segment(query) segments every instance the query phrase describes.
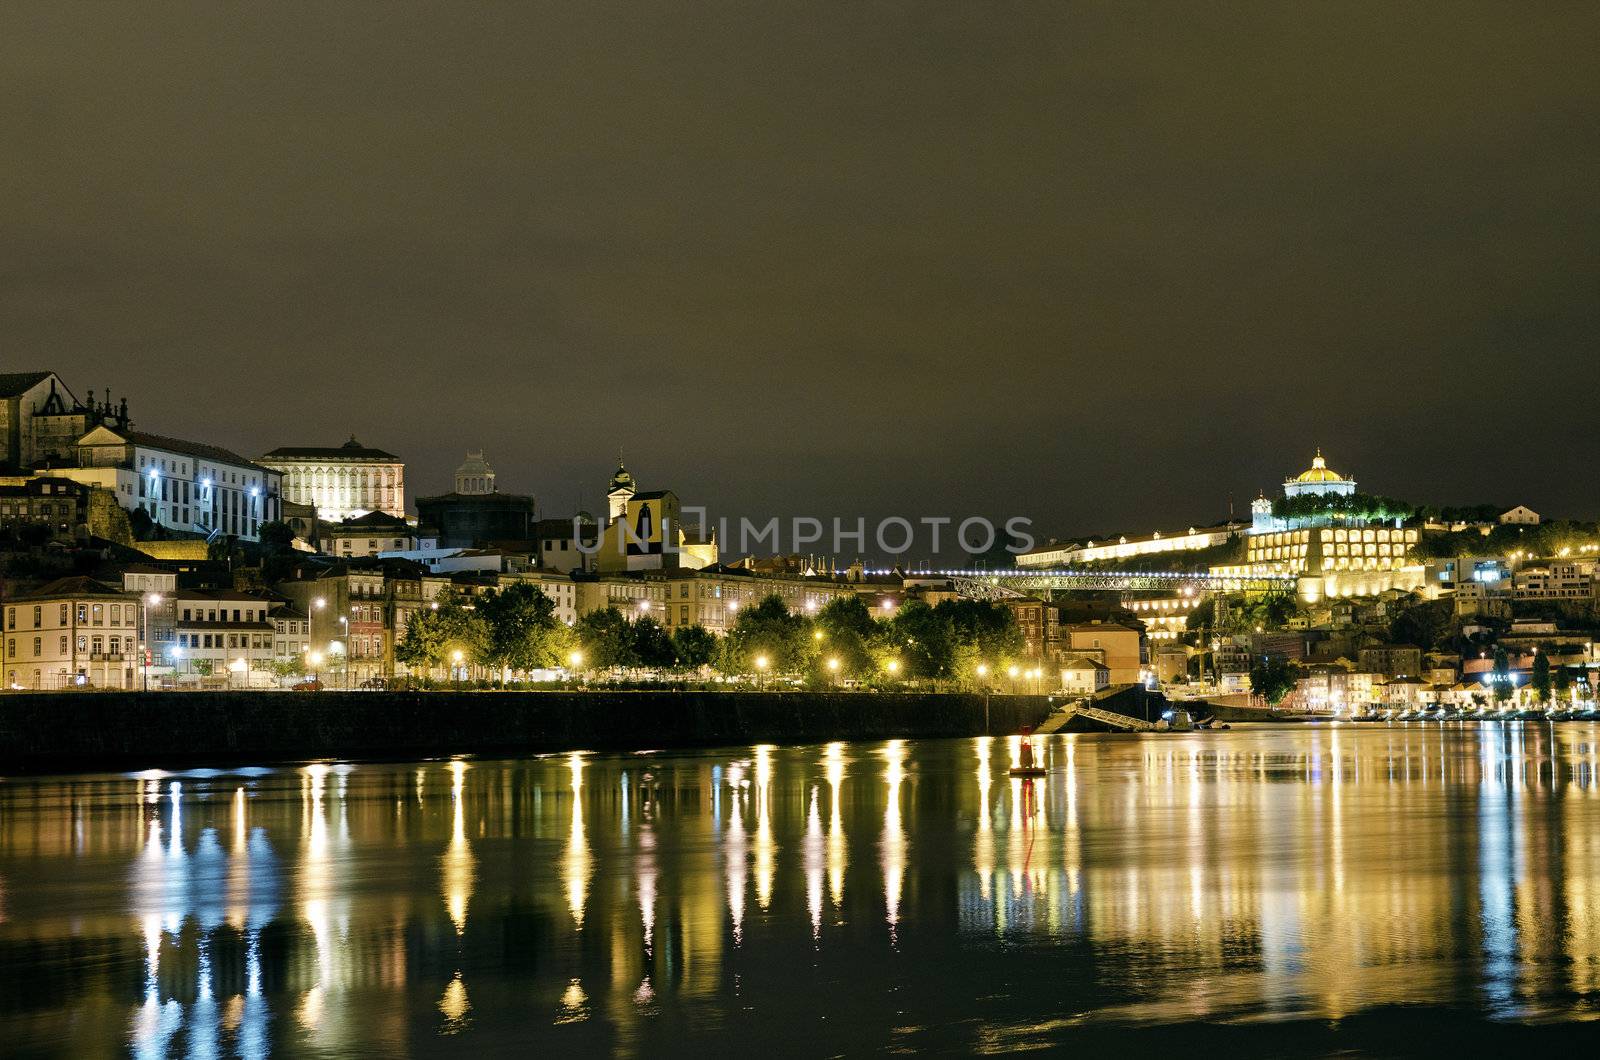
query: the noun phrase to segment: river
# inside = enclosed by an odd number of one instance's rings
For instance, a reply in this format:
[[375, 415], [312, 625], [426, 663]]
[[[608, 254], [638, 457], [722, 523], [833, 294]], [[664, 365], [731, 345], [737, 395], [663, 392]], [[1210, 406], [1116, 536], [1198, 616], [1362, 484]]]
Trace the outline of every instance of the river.
[[531, 1047], [573, 1054], [963, 1052], [1085, 1046], [1139, 1053], [1194, 1047], [1263, 1055], [1516, 1047], [1582, 1034], [1600, 1009], [1600, 725], [1464, 724], [1266, 726], [1205, 733], [1047, 737], [1038, 742], [1051, 772], [1039, 782], [1009, 779], [1016, 738], [910, 741], [672, 752], [9, 778], [0, 783], [0, 1040], [7, 1055], [487, 1056]]

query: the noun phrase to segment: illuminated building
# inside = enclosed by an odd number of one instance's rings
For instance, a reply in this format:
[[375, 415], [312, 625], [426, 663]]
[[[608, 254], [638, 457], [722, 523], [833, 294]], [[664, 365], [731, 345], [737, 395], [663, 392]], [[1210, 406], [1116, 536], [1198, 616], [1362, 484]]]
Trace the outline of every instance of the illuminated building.
[[698, 569], [718, 563], [718, 549], [714, 534], [697, 526], [686, 526], [683, 521], [681, 503], [672, 490], [639, 492], [631, 475], [620, 462], [608, 489], [608, 523], [601, 530], [594, 566], [602, 573], [653, 570]]
[[53, 468], [49, 474], [109, 490], [129, 513], [143, 512], [156, 525], [197, 535], [224, 534], [247, 540], [257, 540], [261, 523], [280, 519], [281, 473], [220, 447], [100, 424], [75, 442], [76, 466]]
[[1225, 544], [1244, 528], [1244, 524], [1228, 523], [1221, 526], [1168, 533], [1157, 532], [1147, 537], [1120, 537], [1114, 542], [1096, 542], [1092, 540], [1083, 545], [1069, 544], [1048, 544], [1020, 554], [1015, 560], [1019, 567], [1056, 567], [1103, 562], [1147, 556], [1204, 550]]
[[216, 591], [179, 589], [172, 594], [176, 613], [176, 644], [168, 650], [169, 662], [180, 683], [208, 683], [229, 688], [271, 685], [270, 665], [273, 660], [275, 628], [268, 614], [276, 604], [262, 597], [233, 590]]
[[264, 455], [259, 462], [283, 474], [283, 495], [288, 502], [315, 506], [319, 518], [335, 523], [377, 510], [402, 519], [405, 515], [404, 463], [391, 452], [364, 446], [352, 435], [344, 445], [335, 447], [280, 447]]
[[35, 592], [8, 599], [4, 610], [4, 634], [0, 641], [0, 664], [8, 687], [30, 689], [65, 689], [78, 687], [135, 689], [143, 662], [139, 637], [141, 597], [82, 575], [52, 581]]

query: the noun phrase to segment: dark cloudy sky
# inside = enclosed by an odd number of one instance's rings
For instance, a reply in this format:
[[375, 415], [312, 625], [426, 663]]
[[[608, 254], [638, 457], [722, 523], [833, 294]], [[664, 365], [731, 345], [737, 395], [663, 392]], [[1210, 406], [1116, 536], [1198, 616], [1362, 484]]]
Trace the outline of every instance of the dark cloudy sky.
[[1597, 516], [1595, 409], [1600, 286], [1600, 4], [1364, 3], [647, 2], [108, 4], [8, 1], [0, 13], [0, 354], [7, 368], [53, 367], [80, 392], [109, 385], [129, 395], [140, 426], [259, 452], [282, 444], [338, 443], [351, 431], [408, 459], [413, 493], [442, 489], [465, 448], [485, 446], [506, 488], [537, 491], [551, 515], [597, 497], [620, 444], [641, 481], [732, 514], [1025, 514], [1056, 534], [1149, 529], [1215, 520], [1304, 465], [1316, 444], [1366, 489], [1421, 500], [1521, 500], [1550, 513]]

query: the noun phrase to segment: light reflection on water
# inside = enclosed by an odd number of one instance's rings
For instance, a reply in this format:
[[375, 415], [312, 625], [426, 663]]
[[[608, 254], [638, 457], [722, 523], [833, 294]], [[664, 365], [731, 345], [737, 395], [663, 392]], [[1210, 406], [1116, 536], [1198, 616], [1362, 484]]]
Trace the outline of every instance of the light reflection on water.
[[1600, 1014], [1600, 918], [1589, 899], [1600, 879], [1600, 812], [1595, 725], [1304, 727], [1136, 737], [1056, 737], [1038, 741], [1049, 775], [1035, 783], [1006, 775], [1020, 754], [1016, 737], [529, 759], [12, 779], [0, 785], [0, 1039], [19, 1049], [171, 1055], [397, 1055], [535, 1044], [629, 1052], [686, 1051], [716, 1034], [727, 1044], [822, 1052], [897, 1048], [994, 1049], [1069, 1042], [1098, 1028], [1317, 1022], [1313, 1045], [1363, 1045], [1361, 1020], [1403, 1005], [1408, 1019], [1439, 1012], [1453, 1021], [1561, 1021]]

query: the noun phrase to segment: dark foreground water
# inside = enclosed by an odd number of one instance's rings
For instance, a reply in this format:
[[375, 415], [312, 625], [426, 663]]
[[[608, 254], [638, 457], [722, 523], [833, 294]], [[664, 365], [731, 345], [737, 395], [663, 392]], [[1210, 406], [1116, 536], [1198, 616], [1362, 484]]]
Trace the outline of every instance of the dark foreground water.
[[0, 1054], [488, 1056], [523, 1051], [811, 1054], [1084, 1046], [1138, 1053], [1468, 1052], [1600, 1041], [1600, 943], [1600, 727], [1436, 724], [1410, 727], [1285, 727], [1183, 735], [1053, 737], [1042, 741], [1052, 771], [1038, 783], [1008, 779], [1016, 741], [983, 739], [640, 754], [11, 779], [0, 783]]

